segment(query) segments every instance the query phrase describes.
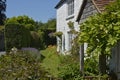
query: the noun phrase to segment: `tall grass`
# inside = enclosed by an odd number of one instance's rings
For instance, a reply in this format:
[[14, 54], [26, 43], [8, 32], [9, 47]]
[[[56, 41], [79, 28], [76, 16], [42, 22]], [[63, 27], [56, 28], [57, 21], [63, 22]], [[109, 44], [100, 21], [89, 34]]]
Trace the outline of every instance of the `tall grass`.
[[57, 77], [59, 72], [58, 68], [60, 64], [60, 57], [57, 53], [56, 50], [56, 46], [50, 46], [46, 49], [41, 51], [41, 54], [45, 57], [42, 62], [41, 64], [43, 68], [44, 67], [52, 76]]

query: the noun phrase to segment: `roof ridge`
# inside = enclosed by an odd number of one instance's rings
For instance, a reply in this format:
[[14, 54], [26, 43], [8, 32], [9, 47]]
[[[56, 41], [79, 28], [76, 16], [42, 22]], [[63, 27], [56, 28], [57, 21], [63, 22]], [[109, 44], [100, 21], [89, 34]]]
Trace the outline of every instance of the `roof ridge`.
[[[105, 6], [111, 3], [112, 2], [116, 1], [114, 0], [91, 0], [93, 4], [99, 13], [103, 12], [104, 10], [105, 12]], [[87, 4], [87, 0], [83, 0], [83, 2], [80, 10], [77, 18], [76, 21], [80, 21], [78, 20], [80, 19], [86, 4]]]

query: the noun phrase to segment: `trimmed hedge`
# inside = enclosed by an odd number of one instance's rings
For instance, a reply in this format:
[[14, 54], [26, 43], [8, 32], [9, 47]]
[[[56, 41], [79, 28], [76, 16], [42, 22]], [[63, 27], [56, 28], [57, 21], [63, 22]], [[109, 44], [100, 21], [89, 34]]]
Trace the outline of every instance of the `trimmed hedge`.
[[9, 23], [10, 24], [6, 24], [5, 27], [5, 47], [6, 51], [8, 51], [12, 48], [15, 47], [19, 49], [23, 47], [29, 47], [30, 45], [31, 40], [30, 39], [30, 31], [24, 27], [24, 26], [19, 24], [15, 24]]
[[30, 47], [33, 47], [39, 49], [41, 44], [42, 44], [40, 41], [40, 37], [38, 33], [34, 31], [29, 32], [31, 33], [31, 42]]
[[45, 32], [44, 33], [44, 41], [46, 46], [52, 45], [56, 45], [56, 37], [51, 37], [50, 34], [55, 32], [55, 30], [51, 29], [46, 29], [41, 31]]

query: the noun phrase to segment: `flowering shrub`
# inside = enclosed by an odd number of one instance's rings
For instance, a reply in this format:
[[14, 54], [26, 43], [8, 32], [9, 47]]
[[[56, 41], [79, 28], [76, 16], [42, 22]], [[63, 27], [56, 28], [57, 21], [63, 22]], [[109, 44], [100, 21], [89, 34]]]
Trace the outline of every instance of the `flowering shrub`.
[[[5, 55], [2, 55], [0, 58], [0, 79], [3, 80], [45, 80], [43, 79], [47, 76], [47, 72], [41, 67], [40, 59], [37, 59], [36, 56], [31, 55], [31, 53], [25, 52], [19, 51], [21, 52], [13, 53], [9, 54], [9, 53]], [[49, 79], [44, 79], [47, 80]]]

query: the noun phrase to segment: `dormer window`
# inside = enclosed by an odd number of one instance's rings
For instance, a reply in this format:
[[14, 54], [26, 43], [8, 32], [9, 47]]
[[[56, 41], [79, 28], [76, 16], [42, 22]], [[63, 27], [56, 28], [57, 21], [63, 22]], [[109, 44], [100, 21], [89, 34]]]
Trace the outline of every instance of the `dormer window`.
[[69, 16], [73, 14], [74, 14], [74, 0], [68, 0], [68, 16]]

